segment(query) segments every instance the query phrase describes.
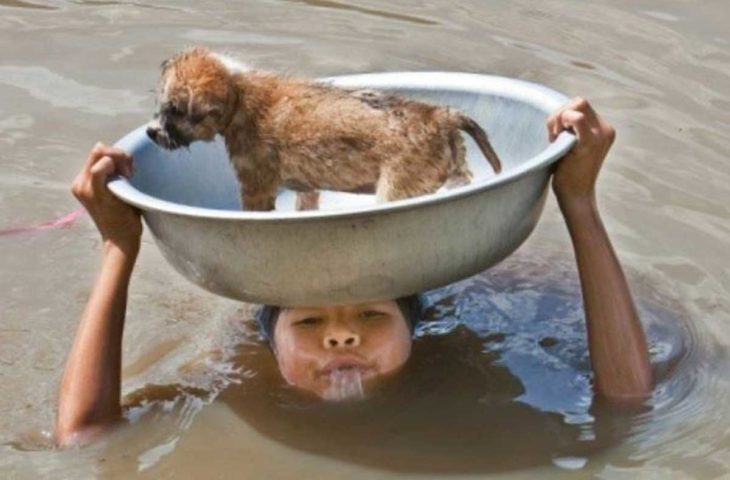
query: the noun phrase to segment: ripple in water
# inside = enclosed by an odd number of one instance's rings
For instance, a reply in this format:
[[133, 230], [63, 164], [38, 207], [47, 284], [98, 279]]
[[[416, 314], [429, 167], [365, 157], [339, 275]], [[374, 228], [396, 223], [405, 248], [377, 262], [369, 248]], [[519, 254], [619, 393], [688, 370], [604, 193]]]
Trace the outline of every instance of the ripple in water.
[[[283, 383], [272, 356], [243, 311], [232, 315], [214, 336], [211, 351], [177, 368], [182, 383], [173, 385], [148, 385], [127, 397], [126, 419], [133, 425], [114, 434], [105, 445], [87, 450], [86, 458], [115, 455], [113, 445], [135, 445], [138, 471], [149, 469], [171, 454], [202, 410], [213, 402], [221, 402], [258, 432], [292, 448], [353, 463], [404, 472], [483, 473], [546, 465], [572, 470], [596, 467], [597, 453], [632, 444], [632, 459], [649, 462], [692, 444], [710, 450], [715, 442], [712, 416], [701, 423], [685, 421], [711, 408], [716, 393], [727, 397], [713, 373], [713, 365], [722, 350], [709, 348], [713, 342], [689, 323], [675, 304], [650, 289], [637, 295], [656, 376], [656, 391], [642, 410], [622, 413], [594, 398], [580, 292], [571, 260], [522, 258], [517, 255], [485, 273], [427, 294], [424, 318], [417, 331], [411, 359], [403, 371], [362, 402], [313, 402]], [[360, 399], [364, 396], [362, 381], [355, 371], [336, 372], [327, 399]], [[18, 443], [11, 448], [36, 450], [39, 444]]]

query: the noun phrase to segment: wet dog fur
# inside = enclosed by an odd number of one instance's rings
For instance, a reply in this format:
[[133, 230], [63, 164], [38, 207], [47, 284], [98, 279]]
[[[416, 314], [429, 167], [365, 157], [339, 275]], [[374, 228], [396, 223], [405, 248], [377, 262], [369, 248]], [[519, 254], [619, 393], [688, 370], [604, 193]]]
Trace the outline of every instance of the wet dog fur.
[[158, 98], [159, 110], [147, 129], [148, 136], [160, 146], [170, 149], [185, 147], [197, 140], [212, 141], [217, 133], [222, 135], [241, 186], [241, 203], [245, 210], [273, 211], [278, 188], [284, 186], [297, 192], [297, 209], [317, 209], [319, 189], [351, 192], [375, 193], [378, 201], [391, 201], [434, 192], [443, 185], [454, 186], [469, 183], [472, 175], [466, 163], [466, 151], [460, 129], [472, 136], [497, 174], [502, 167], [484, 132], [472, 119], [449, 107], [437, 106], [371, 90], [344, 89], [311, 80], [288, 77], [249, 69], [229, 58], [202, 48], [195, 48], [183, 52], [163, 63]]

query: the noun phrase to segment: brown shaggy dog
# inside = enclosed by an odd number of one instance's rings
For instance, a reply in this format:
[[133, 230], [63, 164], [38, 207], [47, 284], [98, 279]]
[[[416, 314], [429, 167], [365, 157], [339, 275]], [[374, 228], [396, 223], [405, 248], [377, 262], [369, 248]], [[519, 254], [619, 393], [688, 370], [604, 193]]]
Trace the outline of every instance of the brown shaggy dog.
[[459, 130], [463, 130], [472, 136], [497, 173], [501, 165], [484, 132], [473, 120], [448, 107], [436, 106], [370, 90], [348, 90], [309, 80], [290, 78], [258, 71], [252, 71], [228, 58], [200, 47], [184, 52], [163, 63], [159, 94], [159, 114], [148, 126], [147, 135], [160, 146], [171, 149], [187, 146], [195, 140], [212, 141], [217, 133], [224, 137], [229, 155], [242, 187], [242, 207], [247, 210], [273, 210], [278, 187], [285, 186], [298, 192], [297, 209], [316, 209], [319, 189], [353, 192], [375, 192], [379, 201], [397, 200], [433, 192], [446, 183], [450, 186], [468, 183], [472, 176], [465, 159], [465, 147]]

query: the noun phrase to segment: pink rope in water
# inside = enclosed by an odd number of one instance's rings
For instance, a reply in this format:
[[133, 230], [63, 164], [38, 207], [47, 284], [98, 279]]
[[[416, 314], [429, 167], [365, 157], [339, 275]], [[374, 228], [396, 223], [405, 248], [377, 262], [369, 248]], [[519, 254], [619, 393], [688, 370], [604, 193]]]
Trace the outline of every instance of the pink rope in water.
[[78, 208], [72, 212], [55, 220], [37, 225], [18, 227], [12, 227], [0, 229], [0, 236], [6, 236], [24, 233], [27, 233], [40, 231], [66, 227], [72, 225], [84, 212], [84, 208]]

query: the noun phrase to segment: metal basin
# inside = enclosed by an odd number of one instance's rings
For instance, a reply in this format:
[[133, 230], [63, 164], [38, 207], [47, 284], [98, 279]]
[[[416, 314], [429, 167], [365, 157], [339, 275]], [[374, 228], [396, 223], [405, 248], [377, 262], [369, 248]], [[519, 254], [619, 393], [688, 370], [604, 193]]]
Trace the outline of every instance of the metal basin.
[[289, 306], [346, 303], [392, 298], [441, 286], [484, 270], [511, 254], [530, 235], [544, 207], [551, 164], [569, 150], [576, 138], [565, 132], [552, 144], [548, 143], [545, 123], [547, 115], [567, 100], [563, 95], [542, 86], [508, 78], [463, 73], [409, 72], [343, 76], [326, 79], [340, 85], [384, 89], [436, 103], [451, 105], [467, 113], [484, 127], [503, 163], [503, 173], [495, 176], [471, 139], [467, 138], [468, 159], [475, 177], [471, 185], [405, 200], [376, 205], [373, 196], [325, 192], [319, 211], [293, 212], [293, 192], [282, 191], [277, 200], [276, 212], [240, 212], [238, 186], [222, 140], [192, 144], [189, 150], [165, 151], [150, 141], [139, 127], [117, 143], [135, 157], [137, 172], [129, 182], [121, 177], [110, 182], [110, 189], [121, 199], [140, 208], [150, 232], [169, 263], [191, 281], [214, 293], [245, 301]]

